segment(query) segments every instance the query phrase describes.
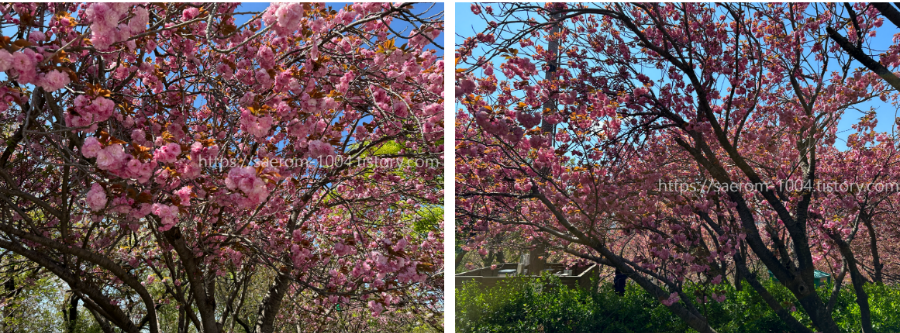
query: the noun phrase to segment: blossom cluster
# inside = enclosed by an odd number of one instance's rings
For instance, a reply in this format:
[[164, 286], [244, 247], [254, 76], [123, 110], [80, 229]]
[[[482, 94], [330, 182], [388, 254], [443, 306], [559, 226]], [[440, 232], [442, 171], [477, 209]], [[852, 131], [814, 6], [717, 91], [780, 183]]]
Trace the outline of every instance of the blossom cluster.
[[[100, 50], [108, 50], [113, 43], [124, 41], [134, 35], [145, 31], [149, 22], [149, 14], [146, 8], [142, 6], [136, 6], [132, 9], [129, 3], [101, 3], [90, 4], [84, 11], [84, 18], [91, 22], [91, 43]], [[135, 41], [131, 40], [126, 43], [129, 49], [133, 50], [137, 47]], [[119, 22], [129, 14], [134, 14], [127, 22]]]
[[74, 99], [74, 108], [68, 111], [65, 116], [67, 126], [80, 128], [85, 132], [92, 132], [97, 130], [97, 123], [105, 121], [111, 117], [115, 109], [115, 105], [113, 101], [104, 97], [97, 97], [92, 99], [84, 95], [80, 95]]

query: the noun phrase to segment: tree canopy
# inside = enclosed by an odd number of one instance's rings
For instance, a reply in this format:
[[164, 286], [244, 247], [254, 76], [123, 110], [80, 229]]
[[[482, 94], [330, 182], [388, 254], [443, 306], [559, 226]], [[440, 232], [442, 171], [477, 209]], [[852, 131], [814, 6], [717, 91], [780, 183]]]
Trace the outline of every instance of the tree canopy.
[[[744, 4], [677, 3], [655, 4], [539, 3], [473, 4], [470, 10], [486, 22], [486, 29], [469, 34], [457, 47], [456, 210], [458, 233], [468, 236], [464, 250], [530, 247], [539, 242], [571, 262], [594, 262], [620, 270], [698, 332], [715, 332], [696, 304], [721, 301], [725, 294], [718, 284], [745, 280], [794, 332], [839, 332], [832, 315], [836, 296], [846, 276], [860, 309], [862, 332], [872, 332], [867, 296], [863, 284], [896, 278], [896, 266], [884, 269], [885, 262], [896, 262], [897, 246], [883, 240], [895, 234], [898, 169], [896, 123], [886, 132], [876, 132], [877, 114], [896, 114], [897, 92], [888, 76], [861, 65], [843, 47], [833, 32], [893, 73], [900, 64], [895, 33], [893, 46], [873, 42], [885, 17], [869, 4]], [[758, 281], [768, 271], [789, 290], [812, 323], [802, 323]], [[814, 279], [816, 269], [831, 273], [838, 281], [830, 298], [816, 294]], [[842, 116], [858, 119], [848, 135], [838, 131]], [[706, 285], [689, 294], [684, 291], [690, 284]], [[861, 118], [847, 111], [869, 107]]]
[[[407, 3], [358, 3], [336, 8], [320, 3], [275, 3], [255, 13], [233, 3], [7, 3], [0, 6], [0, 151], [0, 248], [6, 251], [3, 276], [10, 292], [21, 287], [23, 268], [41, 278], [51, 277], [68, 288], [67, 322], [86, 311], [103, 332], [268, 332], [441, 326], [442, 301], [442, 228], [416, 228], [416, 214], [442, 204], [441, 160], [443, 153], [443, 62], [437, 38], [443, 30], [441, 9]], [[388, 145], [393, 148], [380, 159], [429, 161], [433, 163], [367, 163], [368, 154]]]

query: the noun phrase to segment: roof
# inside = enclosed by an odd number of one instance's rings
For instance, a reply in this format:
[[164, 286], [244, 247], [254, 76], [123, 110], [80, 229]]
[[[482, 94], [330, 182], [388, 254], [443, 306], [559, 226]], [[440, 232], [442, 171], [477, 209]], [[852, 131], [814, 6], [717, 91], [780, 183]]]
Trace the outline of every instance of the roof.
[[823, 278], [828, 277], [831, 275], [824, 272], [817, 270], [815, 270], [814, 273], [814, 278], [818, 279], [819, 278]]
[[[814, 272], [814, 279], [816, 279], [830, 277], [831, 275], [822, 271], [816, 270]], [[770, 276], [773, 276], [773, 273], [770, 271], [772, 270], [767, 270]]]

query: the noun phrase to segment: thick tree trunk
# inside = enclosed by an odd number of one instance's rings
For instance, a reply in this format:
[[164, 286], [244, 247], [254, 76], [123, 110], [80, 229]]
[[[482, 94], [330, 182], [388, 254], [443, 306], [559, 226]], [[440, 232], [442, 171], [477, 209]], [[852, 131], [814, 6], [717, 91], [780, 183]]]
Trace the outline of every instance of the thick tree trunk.
[[812, 331], [792, 316], [790, 312], [783, 308], [779, 302], [774, 297], [758, 280], [756, 276], [750, 271], [746, 264], [745, 257], [736, 254], [733, 258], [735, 262], [736, 271], [743, 276], [750, 286], [754, 289], [776, 314], [779, 318], [783, 321], [795, 332], [813, 333]]
[[105, 318], [100, 315], [95, 311], [91, 309], [88, 309], [89, 313], [94, 317], [95, 321], [104, 333], [114, 333], [114, 331], [110, 324], [105, 320]]
[[882, 273], [884, 265], [881, 261], [877, 243], [877, 235], [873, 224], [869, 215], [861, 212], [860, 218], [867, 228], [870, 241], [870, 250], [872, 257], [872, 262], [874, 270], [873, 282], [878, 283], [883, 283], [883, 273]]
[[872, 2], [871, 6], [875, 8], [884, 16], [896, 26], [900, 29], [900, 13], [896, 8], [892, 7], [890, 3]]
[[181, 260], [183, 264], [190, 287], [196, 300], [195, 304], [200, 315], [200, 319], [202, 326], [197, 328], [204, 333], [219, 333], [219, 326], [216, 321], [215, 300], [215, 294], [208, 294], [209, 284], [208, 278], [201, 271], [192, 252], [185, 243], [179, 228], [173, 228], [163, 233], [168, 241], [173, 247]]
[[[16, 288], [15, 277], [15, 265], [11, 264], [10, 266], [8, 279], [4, 282], [5, 296], [6, 298], [10, 298], [14, 296], [14, 292]], [[11, 307], [4, 307], [3, 311], [2, 330], [3, 333], [11, 333], [13, 332], [7, 323], [11, 315]]]
[[628, 276], [620, 271], [618, 268], [616, 268], [614, 278], [614, 289], [617, 295], [624, 296], [625, 294], [626, 285]]
[[[735, 267], [734, 280], [734, 285], [736, 290], [738, 291], [742, 291], [743, 289], [742, 279], [742, 275], [740, 271], [737, 267]], [[741, 243], [739, 249], [741, 258], [746, 258], [747, 256], [747, 251], [745, 243]]]
[[258, 318], [254, 331], [256, 333], [270, 333], [274, 332], [274, 322], [281, 306], [283, 298], [288, 288], [290, 277], [280, 273], [276, 278], [260, 305], [258, 312]]
[[457, 270], [462, 263], [462, 262], [465, 256], [468, 252], [467, 251], [463, 251], [461, 250], [456, 254], [455, 261], [455, 268], [457, 268]]
[[[637, 272], [631, 267], [622, 262], [619, 257], [615, 255], [607, 249], [600, 247], [595, 247], [595, 249], [611, 262], [617, 270], [621, 271], [627, 276], [631, 278], [646, 291], [658, 299], [667, 298], [669, 295], [660, 287], [648, 279]], [[676, 302], [668, 307], [671, 312], [683, 320], [692, 328], [700, 333], [716, 333], [715, 329], [711, 327], [707, 319], [701, 315], [693, 305], [689, 305], [689, 301], [684, 303], [680, 302]], [[680, 297], [685, 298], [685, 294]]]
[[[780, 198], [771, 190], [761, 191], [763, 196], [784, 223], [792, 241], [797, 263], [796, 267], [781, 263], [762, 240], [754, 214], [742, 193], [728, 190], [726, 194], [732, 202], [736, 204], [740, 223], [746, 235], [745, 240], [750, 248], [772, 272], [798, 299], [815, 326], [825, 333], [838, 333], [839, 329], [826, 310], [824, 302], [817, 295], [813, 287], [814, 267], [810, 250], [806, 220], [812, 192], [805, 194], [797, 205], [796, 216], [791, 213]], [[698, 116], [703, 116], [703, 120], [711, 126], [715, 141], [727, 155], [727, 161], [719, 160], [718, 154], [701, 133], [685, 127], [686, 133], [692, 138], [691, 142], [675, 137], [676, 143], [691, 155], [701, 169], [705, 169], [718, 182], [728, 184], [733, 182], [732, 176], [725, 167], [724, 163], [734, 164], [749, 181], [755, 184], [764, 184], [763, 179], [730, 141], [726, 132], [718, 122], [715, 113], [710, 103], [711, 99], [704, 90], [697, 90], [697, 102]], [[619, 17], [626, 27], [641, 38], [643, 46], [659, 54], [668, 60], [685, 74], [692, 84], [699, 87], [704, 85], [692, 66], [660, 46], [649, 41], [643, 30], [626, 16]], [[815, 181], [815, 150], [811, 149], [804, 155], [801, 165], [805, 181]], [[678, 123], [684, 123], [683, 119], [672, 117]], [[667, 29], [658, 23], [656, 27], [661, 30]]]
[[109, 298], [105, 296], [102, 292], [89, 282], [81, 280], [72, 272], [67, 270], [59, 265], [51, 259], [38, 252], [28, 249], [17, 243], [11, 241], [0, 239], [0, 246], [18, 254], [28, 259], [45, 268], [50, 272], [55, 275], [68, 284], [71, 289], [79, 293], [79, 298], [84, 302], [86, 307], [94, 312], [102, 310], [109, 321], [119, 327], [122, 331], [132, 333], [137, 333], [141, 331], [130, 319], [127, 313], [117, 306], [112, 305]]
[[502, 264], [505, 263], [505, 256], [502, 249], [498, 249], [496, 253], [495, 252], [495, 257], [498, 264]]
[[837, 243], [851, 277], [851, 281], [856, 295], [856, 301], [860, 309], [860, 317], [861, 329], [863, 333], [869, 333], [873, 332], [870, 309], [867, 294], [864, 289], [865, 280], [860, 272], [854, 255], [848, 243], [836, 236], [832, 236]]
[[482, 261], [482, 267], [486, 267], [492, 265], [494, 260], [494, 253], [492, 250], [488, 252], [487, 256], [480, 256]]
[[186, 332], [187, 330], [187, 320], [186, 318], [184, 309], [179, 309], [177, 319], [177, 326], [178, 324], [177, 332], [179, 333]]
[[65, 308], [63, 312], [65, 324], [66, 332], [69, 333], [75, 333], [78, 320], [78, 308], [79, 298], [73, 292], [68, 295], [65, 301]]

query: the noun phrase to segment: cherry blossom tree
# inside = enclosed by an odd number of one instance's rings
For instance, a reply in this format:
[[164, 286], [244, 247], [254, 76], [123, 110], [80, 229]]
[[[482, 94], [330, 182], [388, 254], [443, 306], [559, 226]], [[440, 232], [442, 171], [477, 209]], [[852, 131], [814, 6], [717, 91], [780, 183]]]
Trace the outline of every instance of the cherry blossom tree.
[[[886, 48], [864, 47], [865, 36], [874, 37], [877, 31], [862, 29], [866, 27], [865, 15], [878, 17], [870, 23], [877, 28], [883, 24], [886, 18], [895, 27], [900, 27], [900, 11], [893, 5], [886, 3], [871, 3], [869, 4], [843, 5], [845, 10], [839, 13], [839, 18], [833, 26], [827, 27], [828, 36], [833, 40], [851, 57], [865, 67], [875, 73], [895, 89], [900, 90], [900, 79], [890, 70], [900, 65], [900, 46], [893, 44]], [[896, 197], [882, 194], [873, 197], [867, 193], [858, 200], [861, 220], [868, 235], [868, 243], [863, 252], [871, 261], [870, 267], [864, 266], [874, 282], [883, 282], [885, 278], [896, 281], [898, 277], [895, 269], [887, 268], [890, 272], [885, 274], [885, 262], [881, 257], [895, 258], [897, 253], [895, 243], [890, 240], [897, 236], [897, 223], [893, 219]], [[886, 179], [895, 174], [889, 170], [895, 163], [890, 157], [894, 156], [893, 149], [895, 137], [888, 137], [872, 130], [876, 121], [870, 118], [862, 125], [869, 125], [867, 133], [861, 133], [854, 143], [861, 148], [878, 140], [878, 146], [861, 154], [857, 154], [855, 158], [864, 158], [877, 154], [887, 154], [888, 159], [879, 159], [884, 163], [865, 169], [877, 178]], [[896, 33], [892, 36], [897, 39], [900, 33]]]
[[[886, 3], [857, 4], [853, 6], [845, 2], [843, 11], [835, 13], [838, 18], [834, 25], [826, 28], [829, 37], [849, 55], [871, 71], [877, 74], [895, 89], [900, 90], [900, 80], [895, 73], [891, 72], [888, 68], [894, 68], [900, 60], [900, 47], [893, 45], [879, 54], [878, 60], [871, 58], [875, 49], [863, 46], [864, 34], [874, 37], [877, 33], [866, 24], [870, 23], [876, 27], [880, 27], [884, 23], [882, 19], [886, 18], [893, 23], [895, 27], [900, 27], [900, 11], [893, 5]], [[865, 17], [878, 15], [882, 16], [870, 22], [866, 22]], [[836, 29], [846, 30], [849, 36], [844, 36]], [[866, 12], [861, 16], [859, 12]]]
[[[879, 283], [896, 280], [893, 273], [885, 276], [886, 261], [890, 261], [893, 267], [897, 261], [889, 259], [896, 253], [896, 248], [889, 239], [895, 234], [896, 224], [893, 217], [895, 211], [897, 194], [900, 189], [892, 185], [899, 183], [897, 166], [898, 162], [896, 137], [888, 134], [875, 131], [877, 120], [873, 111], [864, 116], [858, 124], [854, 125], [857, 131], [849, 135], [847, 142], [848, 150], [840, 151], [830, 147], [828, 153], [823, 155], [823, 167], [820, 174], [820, 181], [827, 183], [835, 183], [844, 182], [859, 185], [844, 191], [837, 190], [820, 193], [827, 204], [822, 213], [814, 218], [824, 218], [844, 216], [854, 217], [854, 221], [849, 225], [847, 241], [859, 258], [860, 269], [869, 281]], [[838, 249], [829, 244], [825, 243], [813, 260], [828, 258], [830, 254], [834, 256], [828, 266], [842, 266], [840, 273], [834, 272], [838, 276], [843, 276], [847, 268], [842, 262]], [[864, 236], [855, 236], [860, 232]]]
[[[858, 245], [868, 237], [866, 215], [889, 207], [891, 192], [841, 192], [821, 186], [825, 181], [840, 183], [888, 181], [896, 180], [896, 139], [871, 130], [871, 116], [864, 117], [846, 151], [837, 149], [838, 124], [847, 109], [866, 103], [892, 109], [898, 93], [879, 75], [857, 65], [826, 30], [845, 26], [845, 6], [834, 4], [550, 4], [472, 5], [472, 11], [483, 18], [488, 28], [467, 37], [456, 49], [457, 149], [456, 218], [459, 224], [480, 226], [482, 235], [473, 238], [463, 249], [481, 249], [492, 238], [519, 232], [526, 243], [545, 243], [555, 252], [613, 267], [627, 275], [698, 332], [713, 332], [702, 310], [704, 303], [724, 300], [718, 285], [727, 281], [730, 272], [753, 288], [783, 321], [798, 332], [839, 332], [832, 316], [837, 293], [821, 298], [814, 288], [814, 270], [845, 271], [857, 298], [862, 332], [872, 332], [863, 265], [870, 265], [868, 247]], [[812, 329], [796, 319], [757, 278], [767, 270], [795, 296], [795, 304], [811, 318]], [[859, 39], [871, 38], [882, 21], [877, 11], [859, 3], [853, 7]], [[704, 285], [703, 293], [687, 295], [683, 286], [688, 283]], [[877, 47], [855, 39], [859, 47]]]
[[[443, 28], [442, 14], [426, 5], [359, 3], [336, 8], [320, 3], [274, 3], [261, 12], [248, 12], [233, 3], [55, 3], [0, 4], [0, 27], [7, 36], [0, 37], [0, 205], [0, 248], [23, 258], [69, 286], [76, 312], [80, 303], [105, 332], [267, 332], [351, 325], [417, 321], [421, 325], [440, 326], [442, 297], [442, 230], [414, 231], [418, 211], [441, 204], [442, 112], [442, 62], [437, 39]], [[397, 147], [389, 153], [377, 153], [385, 144]]]

